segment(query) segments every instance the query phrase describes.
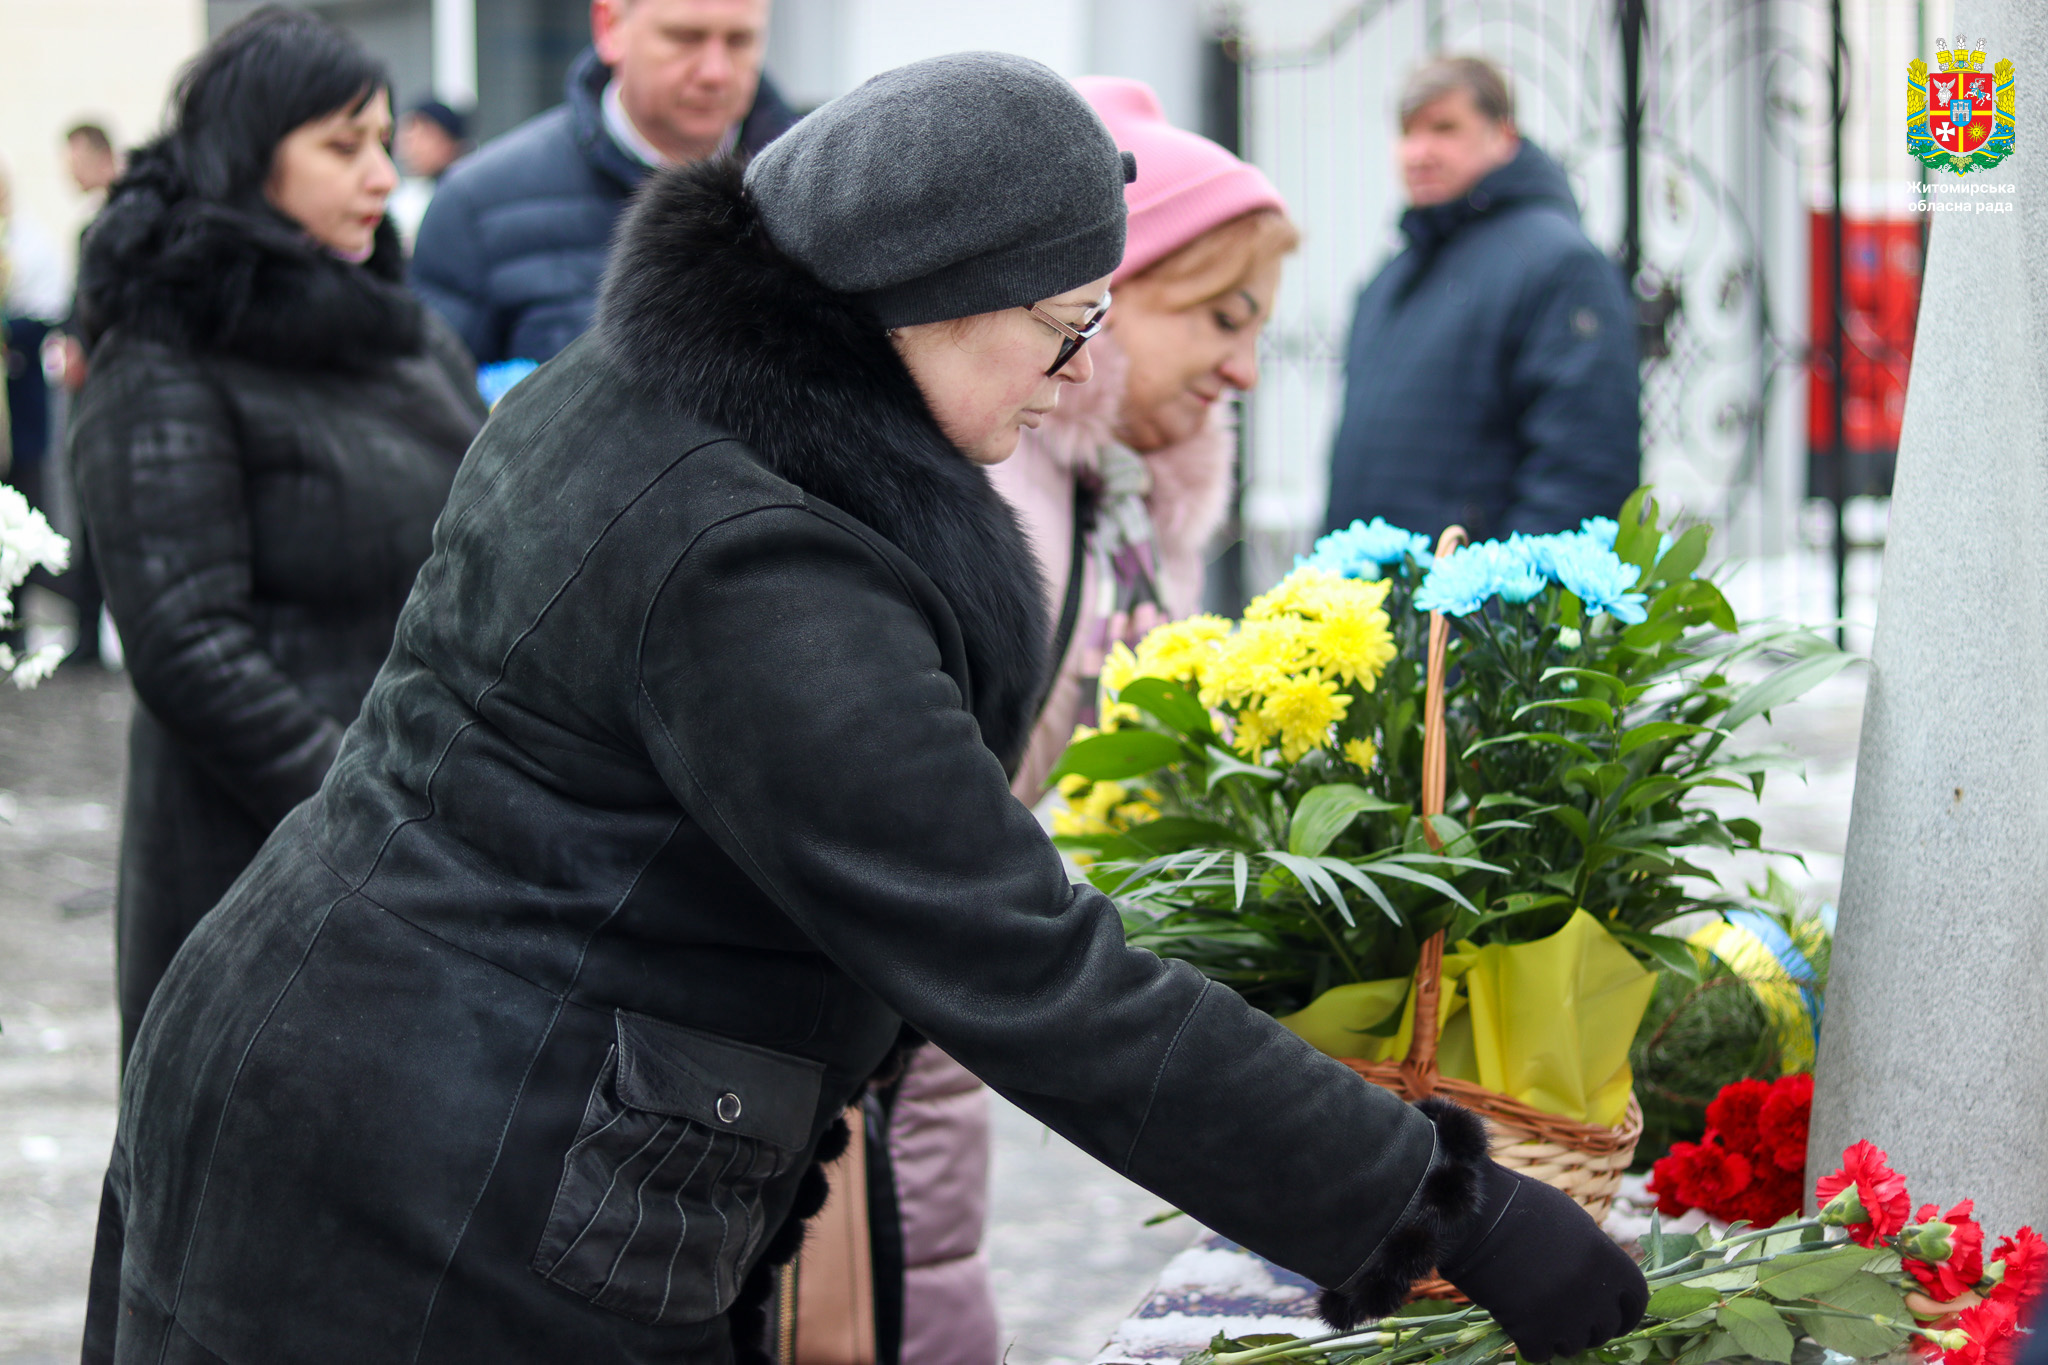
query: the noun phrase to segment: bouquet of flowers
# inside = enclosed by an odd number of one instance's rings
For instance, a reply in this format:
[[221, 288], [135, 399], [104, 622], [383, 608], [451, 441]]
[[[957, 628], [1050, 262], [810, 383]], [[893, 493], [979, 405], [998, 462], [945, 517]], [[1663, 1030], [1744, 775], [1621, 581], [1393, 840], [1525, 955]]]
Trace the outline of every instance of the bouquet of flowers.
[[[1652, 1291], [1644, 1321], [1634, 1330], [1577, 1359], [1609, 1365], [1704, 1365], [1718, 1361], [1819, 1362], [1824, 1351], [1856, 1359], [1880, 1358], [1909, 1347], [1937, 1365], [2009, 1365], [2043, 1285], [2048, 1243], [2026, 1226], [1989, 1250], [1969, 1199], [1943, 1212], [1930, 1203], [1913, 1212], [1905, 1181], [1871, 1143], [1861, 1141], [1843, 1152], [1843, 1166], [1817, 1183], [1823, 1207], [1814, 1219], [1788, 1217], [1768, 1227], [1734, 1226], [1725, 1234], [1666, 1235], [1654, 1219], [1642, 1265]], [[1483, 1309], [1420, 1301], [1368, 1328], [1305, 1339], [1278, 1335], [1216, 1340], [1182, 1365], [1252, 1365], [1283, 1361], [1338, 1365], [1493, 1365], [1506, 1359], [1512, 1345]]]
[[[0, 631], [12, 626], [13, 592], [37, 566], [60, 572], [68, 563], [69, 542], [54, 533], [42, 514], [31, 507], [19, 491], [0, 484]], [[25, 657], [18, 656], [8, 644], [0, 641], [0, 677], [10, 678], [18, 688], [30, 688], [55, 669], [63, 654], [61, 647], [49, 646]]]
[[[1440, 930], [1461, 953], [1548, 941], [1582, 918], [1586, 954], [1612, 940], [1648, 964], [1696, 976], [1700, 966], [1684, 942], [1651, 932], [1682, 912], [1733, 901], [1687, 851], [1761, 847], [1756, 821], [1724, 816], [1698, 799], [1715, 787], [1758, 793], [1783, 755], [1728, 753], [1728, 736], [1853, 661], [1815, 632], [1780, 624], [1744, 630], [1713, 581], [1697, 576], [1711, 533], [1702, 525], [1673, 535], [1644, 489], [1611, 521], [1592, 519], [1575, 532], [1469, 545], [1436, 558], [1422, 538], [1377, 521], [1332, 534], [1237, 622], [1206, 615], [1158, 627], [1132, 651], [1118, 647], [1102, 669], [1101, 727], [1080, 731], [1054, 771], [1069, 808], [1055, 816], [1055, 835], [1121, 907], [1130, 941], [1190, 962], [1267, 1010], [1290, 1017], [1318, 1001], [1331, 1016], [1316, 1043], [1341, 1036], [1386, 1054], [1405, 1027], [1403, 1000], [1423, 942]], [[1422, 814], [1426, 642], [1431, 611], [1450, 619], [1445, 696], [1449, 792], [1442, 814]], [[1642, 971], [1631, 1018], [1598, 1029], [1632, 1036], [1651, 978]], [[1615, 974], [1578, 956], [1562, 970]]]
[[1653, 1164], [1650, 1185], [1662, 1214], [1677, 1216], [1696, 1208], [1723, 1222], [1744, 1221], [1764, 1227], [1798, 1211], [1802, 1203], [1813, 1081], [1811, 1073], [1797, 1073], [1769, 1082], [1748, 1078], [1726, 1085], [1706, 1109], [1707, 1130], [1700, 1143], [1679, 1142]]

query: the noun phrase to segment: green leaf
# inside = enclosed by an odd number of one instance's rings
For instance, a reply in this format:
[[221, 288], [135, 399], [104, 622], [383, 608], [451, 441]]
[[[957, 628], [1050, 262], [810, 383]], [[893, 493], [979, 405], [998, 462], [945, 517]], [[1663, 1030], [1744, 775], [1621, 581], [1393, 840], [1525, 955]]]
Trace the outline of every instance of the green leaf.
[[1619, 741], [1618, 754], [1624, 757], [1647, 745], [1670, 739], [1702, 734], [1726, 733], [1713, 727], [1672, 721], [1653, 721], [1626, 730]]
[[1525, 704], [1514, 712], [1510, 719], [1517, 720], [1529, 712], [1541, 709], [1556, 709], [1585, 715], [1611, 726], [1614, 719], [1614, 708], [1610, 703], [1596, 698], [1566, 698], [1562, 699], [1545, 699]]
[[1547, 813], [1564, 825], [1583, 846], [1590, 844], [1592, 837], [1590, 825], [1584, 813], [1572, 806], [1558, 806], [1550, 809]]
[[1647, 1310], [1650, 1315], [1668, 1321], [1687, 1317], [1719, 1302], [1721, 1296], [1711, 1289], [1687, 1284], [1673, 1284], [1660, 1289], [1650, 1297]]
[[1600, 756], [1584, 742], [1560, 733], [1544, 731], [1510, 733], [1480, 741], [1468, 747], [1460, 756], [1462, 760], [1468, 760], [1483, 750], [1499, 745], [1518, 742], [1553, 745], [1565, 748], [1589, 762], [1600, 762]]
[[1312, 902], [1317, 903], [1326, 895], [1348, 924], [1355, 926], [1355, 921], [1339, 888], [1326, 870], [1310, 859], [1276, 851], [1267, 851], [1262, 855], [1285, 869], [1297, 879], [1308, 893]]
[[1834, 652], [1801, 659], [1782, 668], [1744, 690], [1719, 720], [1722, 728], [1732, 731], [1747, 721], [1793, 700], [1858, 660], [1858, 656], [1845, 652]]
[[1216, 745], [1211, 745], [1204, 751], [1209, 768], [1204, 791], [1212, 793], [1221, 780], [1234, 776], [1243, 776], [1257, 781], [1278, 783], [1283, 775], [1276, 770], [1244, 762], [1236, 755]]
[[1627, 687], [1619, 678], [1610, 673], [1587, 668], [1558, 666], [1545, 669], [1539, 681], [1548, 682], [1556, 678], [1571, 678], [1587, 686], [1600, 689], [1608, 698], [1626, 700]]
[[1677, 1365], [1707, 1365], [1711, 1362], [1723, 1359], [1735, 1351], [1734, 1337], [1726, 1331], [1717, 1330], [1696, 1339], [1678, 1358]]
[[1234, 909], [1241, 909], [1246, 898], [1249, 868], [1249, 861], [1243, 853], [1234, 853], [1232, 857], [1234, 890], [1235, 892]]
[[1622, 929], [1609, 924], [1608, 929], [1613, 937], [1638, 953], [1652, 959], [1664, 968], [1687, 980], [1698, 981], [1701, 977], [1701, 966], [1692, 949], [1684, 940], [1661, 934]]
[[1131, 828], [1112, 838], [1101, 840], [1097, 845], [1103, 857], [1142, 860], [1196, 848], [1237, 847], [1246, 844], [1245, 837], [1232, 828], [1211, 821], [1179, 816], [1167, 816]]
[[1288, 846], [1290, 853], [1312, 857], [1322, 854], [1339, 833], [1363, 812], [1396, 810], [1398, 806], [1353, 784], [1336, 783], [1317, 786], [1304, 794], [1296, 808], [1289, 827]]
[[1373, 900], [1392, 923], [1400, 926], [1405, 922], [1382, 889], [1357, 867], [1343, 859], [1335, 858], [1319, 858], [1318, 863], [1334, 875], [1341, 877], [1357, 886]]
[[1072, 773], [1092, 780], [1121, 780], [1146, 774], [1181, 760], [1184, 756], [1181, 744], [1172, 737], [1148, 730], [1130, 729], [1093, 736], [1070, 745], [1048, 777], [1048, 784]]
[[1213, 740], [1215, 736], [1211, 718], [1207, 710], [1181, 686], [1165, 679], [1142, 677], [1132, 681], [1118, 693], [1118, 700], [1139, 707], [1178, 733], [1200, 742]]
[[1799, 1313], [1796, 1307], [1788, 1309], [1806, 1332], [1820, 1345], [1847, 1355], [1865, 1359], [1888, 1354], [1906, 1339], [1902, 1328], [1885, 1326], [1869, 1319], [1880, 1316], [1902, 1323], [1911, 1321], [1899, 1290], [1877, 1275], [1866, 1270], [1856, 1272], [1836, 1288], [1812, 1296], [1818, 1306], [1857, 1317]]
[[1779, 1312], [1761, 1300], [1750, 1298], [1737, 1298], [1724, 1303], [1716, 1314], [1717, 1324], [1731, 1335], [1742, 1352], [1761, 1359], [1789, 1365], [1794, 1343], [1793, 1336]]
[[1806, 1299], [1835, 1290], [1863, 1269], [1873, 1254], [1869, 1249], [1857, 1245], [1813, 1254], [1787, 1255], [1759, 1269], [1758, 1286], [1771, 1297], [1782, 1300]]
[[1387, 860], [1373, 862], [1369, 865], [1376, 874], [1407, 881], [1424, 886], [1467, 909], [1477, 911], [1468, 899], [1449, 883], [1440, 878], [1399, 865]]
[[1653, 570], [1652, 582], [1673, 583], [1688, 579], [1696, 570], [1703, 559], [1711, 536], [1711, 528], [1703, 524], [1694, 526], [1683, 534], [1657, 560]]
[[1699, 1239], [1693, 1234], [1663, 1233], [1661, 1237], [1661, 1254], [1654, 1268], [1663, 1268], [1679, 1263], [1699, 1249]]

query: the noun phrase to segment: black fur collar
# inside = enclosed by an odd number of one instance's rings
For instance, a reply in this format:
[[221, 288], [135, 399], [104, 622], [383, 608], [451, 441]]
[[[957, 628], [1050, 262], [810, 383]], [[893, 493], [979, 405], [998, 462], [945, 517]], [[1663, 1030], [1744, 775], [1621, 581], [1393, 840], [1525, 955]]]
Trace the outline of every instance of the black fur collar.
[[140, 149], [86, 236], [79, 278], [79, 320], [88, 346], [115, 328], [201, 353], [230, 355], [284, 368], [361, 371], [424, 349], [422, 306], [403, 288], [403, 249], [388, 219], [378, 228], [375, 252], [361, 267], [338, 260], [277, 213], [266, 208], [246, 210], [195, 197], [168, 151], [160, 145]]
[[1011, 767], [1019, 760], [1035, 717], [1049, 649], [1041, 578], [1016, 517], [984, 473], [944, 437], [889, 341], [858, 302], [823, 286], [771, 244], [742, 185], [740, 166], [730, 161], [674, 169], [650, 178], [617, 234], [595, 324], [607, 354], [634, 383], [659, 394], [674, 409], [730, 431], [751, 447], [778, 475], [866, 524], [896, 545], [934, 580], [959, 618], [971, 671], [970, 702], [988, 746]]

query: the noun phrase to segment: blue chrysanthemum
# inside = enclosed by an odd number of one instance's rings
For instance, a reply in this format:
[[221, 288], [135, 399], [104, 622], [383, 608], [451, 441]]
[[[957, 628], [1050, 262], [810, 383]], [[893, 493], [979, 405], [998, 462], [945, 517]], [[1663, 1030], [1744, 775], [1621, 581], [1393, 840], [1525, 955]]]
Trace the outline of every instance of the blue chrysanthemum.
[[1428, 537], [1389, 525], [1383, 518], [1376, 517], [1369, 523], [1355, 521], [1348, 527], [1328, 534], [1317, 541], [1309, 555], [1297, 558], [1297, 567], [1307, 565], [1355, 579], [1377, 580], [1385, 576], [1388, 568], [1402, 566], [1411, 555], [1426, 569], [1431, 562]]
[[1414, 605], [1418, 611], [1438, 611], [1448, 615], [1464, 616], [1478, 610], [1495, 595], [1511, 603], [1525, 602], [1540, 594], [1548, 584], [1544, 575], [1521, 549], [1509, 543], [1491, 541], [1472, 544], [1436, 561], [1417, 592]]
[[1638, 624], [1647, 618], [1645, 594], [1634, 590], [1641, 571], [1624, 561], [1590, 534], [1567, 534], [1549, 538], [1549, 573], [1558, 583], [1579, 598], [1588, 611], [1607, 614], [1627, 624]]
[[1613, 549], [1618, 535], [1618, 523], [1610, 518], [1596, 516], [1583, 519], [1580, 525], [1580, 532], [1599, 541], [1604, 548]]

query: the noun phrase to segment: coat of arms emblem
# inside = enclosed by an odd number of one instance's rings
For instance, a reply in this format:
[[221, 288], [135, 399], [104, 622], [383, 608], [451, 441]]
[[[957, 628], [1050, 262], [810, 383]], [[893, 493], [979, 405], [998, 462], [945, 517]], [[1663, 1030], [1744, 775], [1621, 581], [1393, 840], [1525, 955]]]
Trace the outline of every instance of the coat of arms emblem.
[[1986, 70], [1986, 53], [1959, 34], [1952, 43], [1938, 38], [1935, 72], [1917, 58], [1909, 64], [1907, 131], [1909, 152], [1931, 170], [1948, 170], [1960, 174], [1994, 167], [2013, 151], [2015, 124], [2015, 70], [2012, 61], [2000, 59], [1992, 70]]

